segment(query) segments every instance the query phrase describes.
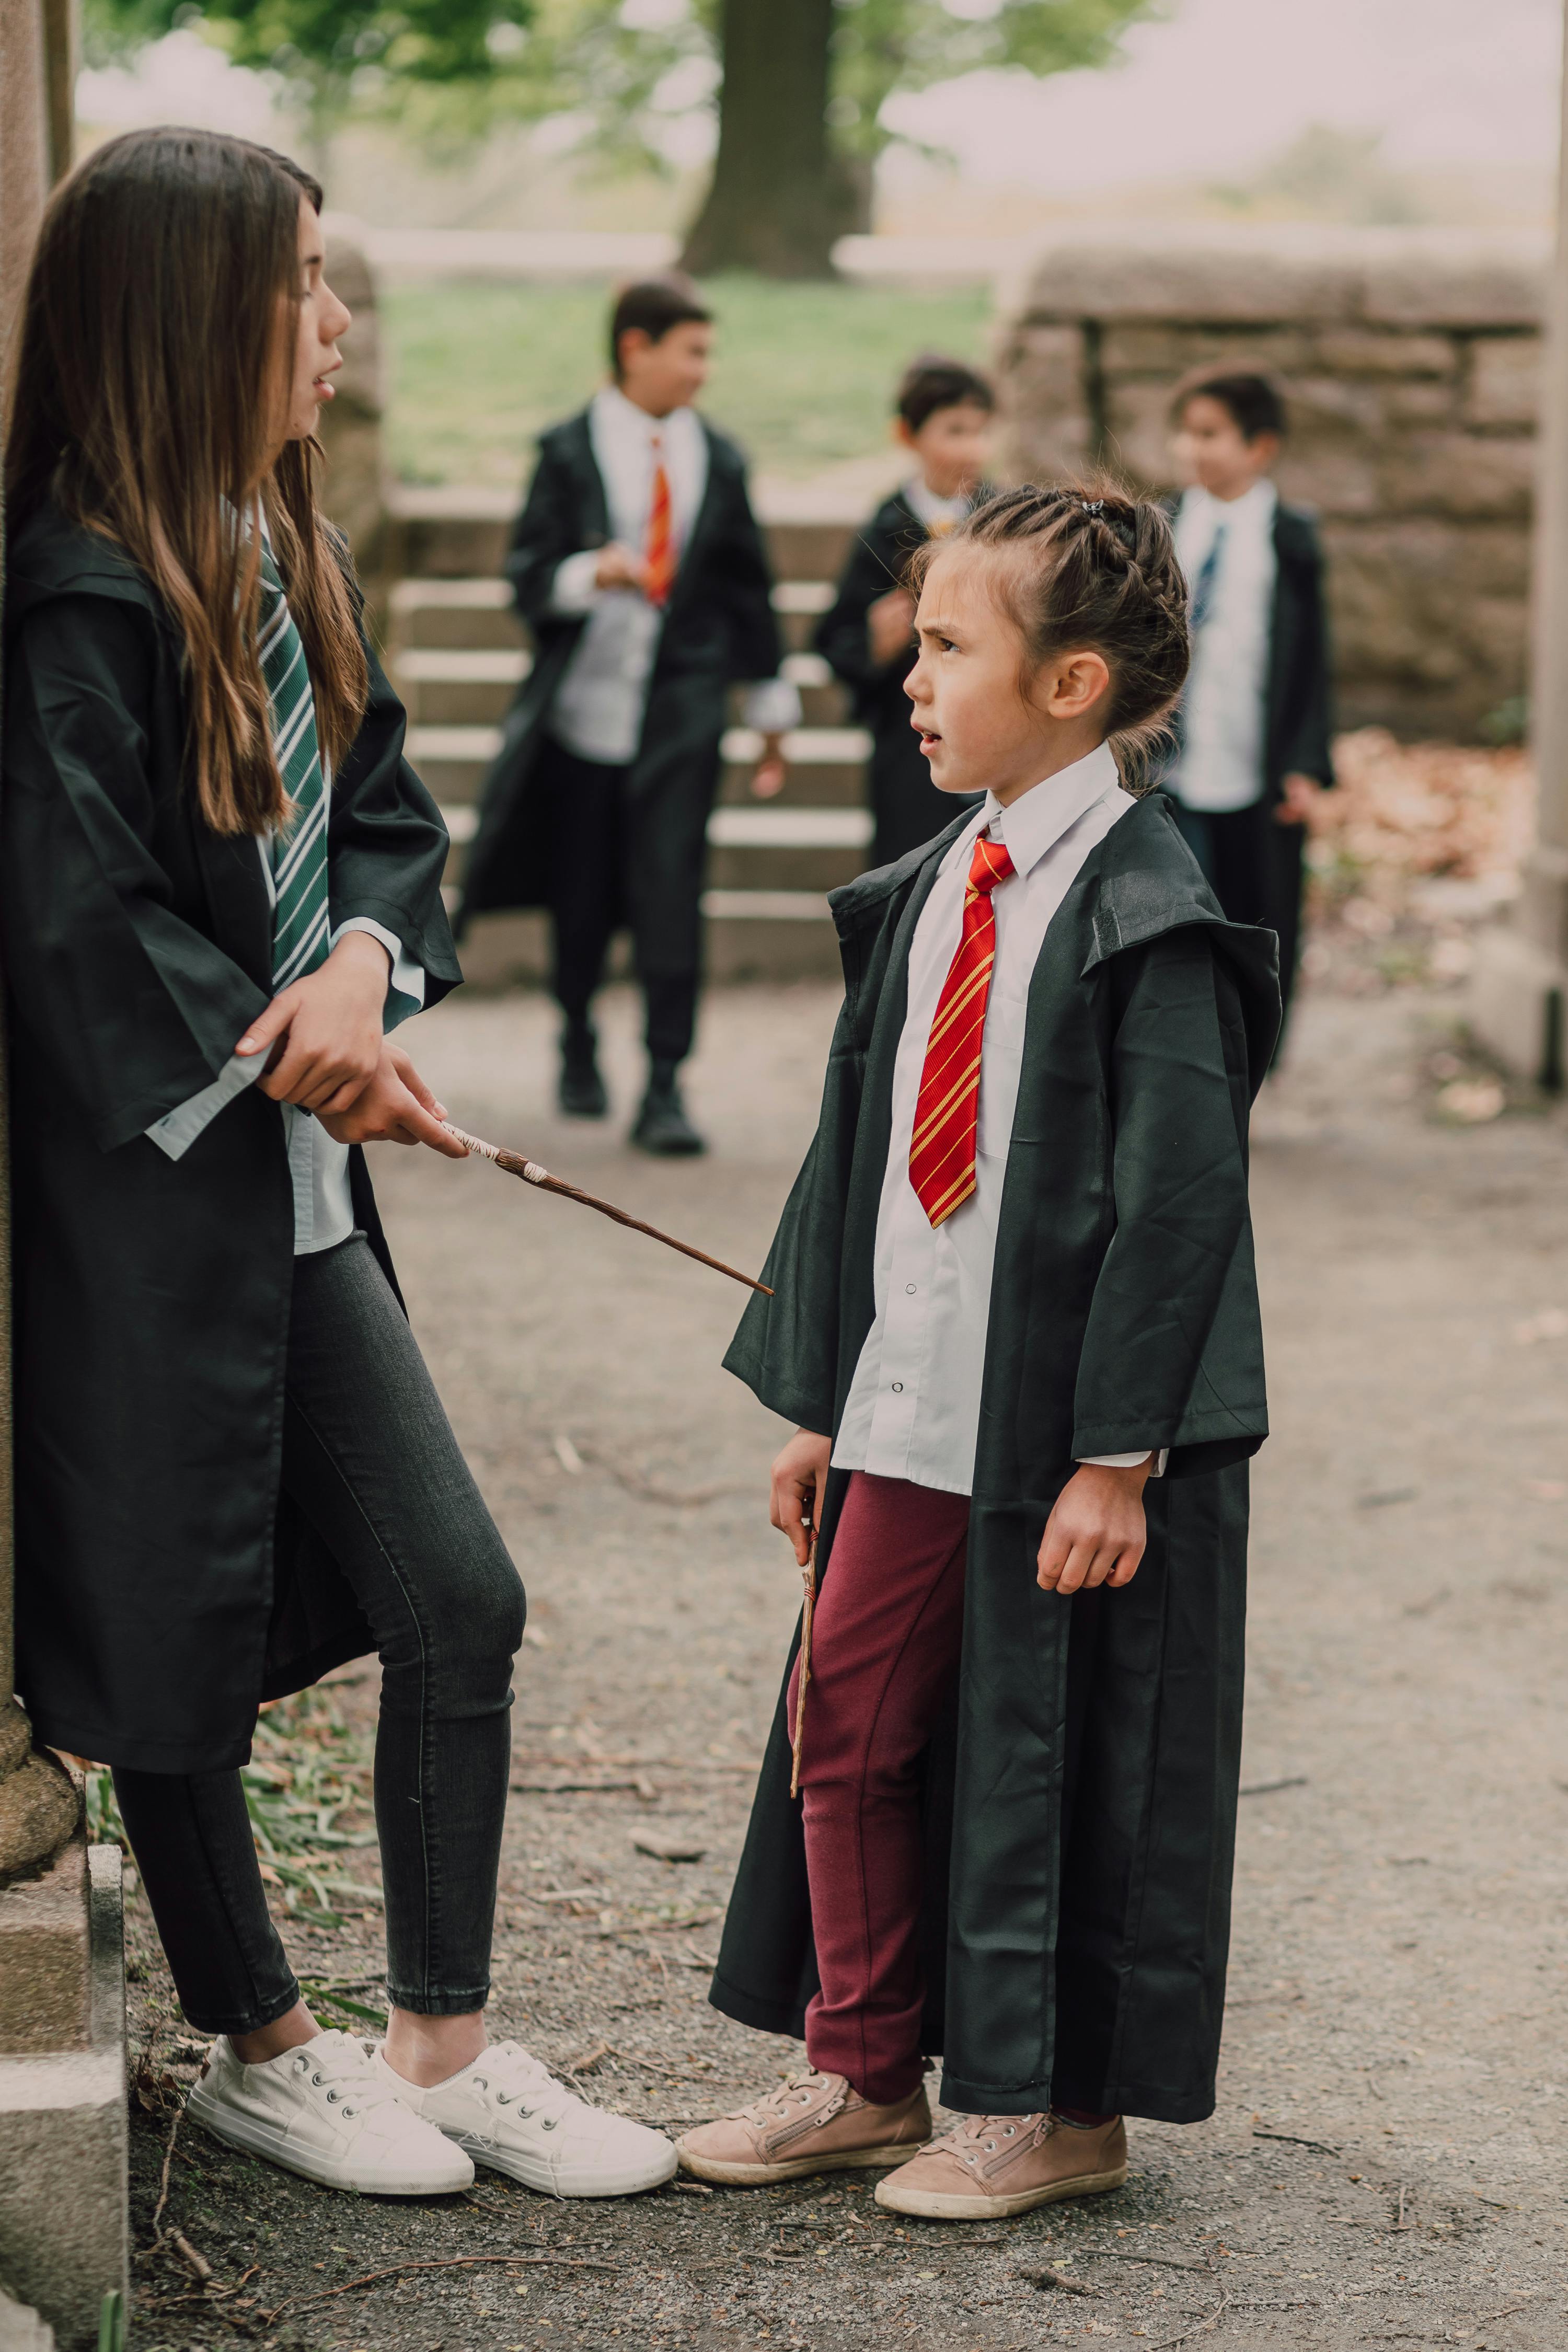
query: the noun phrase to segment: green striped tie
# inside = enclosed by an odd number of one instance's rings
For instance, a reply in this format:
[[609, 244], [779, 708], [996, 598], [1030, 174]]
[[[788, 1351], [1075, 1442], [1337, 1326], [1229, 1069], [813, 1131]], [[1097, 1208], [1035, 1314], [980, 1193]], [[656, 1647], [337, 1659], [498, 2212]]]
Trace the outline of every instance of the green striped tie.
[[268, 697], [272, 750], [293, 814], [272, 837], [271, 855], [275, 886], [273, 982], [276, 991], [316, 970], [327, 957], [329, 927], [326, 790], [320, 758], [312, 691], [302, 645], [269, 551], [262, 553], [261, 623], [258, 651]]

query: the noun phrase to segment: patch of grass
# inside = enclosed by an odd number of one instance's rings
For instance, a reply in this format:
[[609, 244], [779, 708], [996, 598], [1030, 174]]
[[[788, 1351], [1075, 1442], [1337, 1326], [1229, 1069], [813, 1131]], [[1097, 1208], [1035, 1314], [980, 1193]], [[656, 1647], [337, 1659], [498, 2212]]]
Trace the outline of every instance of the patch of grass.
[[[756, 467], [802, 478], [885, 446], [892, 389], [905, 363], [920, 351], [937, 350], [983, 364], [987, 355], [991, 301], [984, 286], [938, 291], [835, 285], [784, 285], [736, 274], [706, 285], [719, 324], [715, 367], [704, 405], [713, 421], [741, 442]], [[606, 294], [602, 287], [427, 283], [384, 289], [381, 302], [390, 389], [387, 425], [391, 469], [405, 482], [521, 486], [531, 467], [532, 441], [542, 428], [579, 408], [603, 376]]]
[[[263, 1878], [279, 1888], [286, 1909], [312, 1924], [333, 1929], [342, 1922], [330, 1897], [346, 1897], [355, 1909], [381, 1906], [380, 1891], [344, 1875], [337, 1853], [376, 1845], [374, 1829], [344, 1831], [338, 1816], [368, 1810], [374, 1735], [351, 1726], [337, 1708], [329, 1685], [310, 1689], [264, 1708], [257, 1728], [255, 1759], [240, 1775]], [[86, 1809], [89, 1842], [129, 1844], [108, 1769], [96, 1767], [87, 1773]]]

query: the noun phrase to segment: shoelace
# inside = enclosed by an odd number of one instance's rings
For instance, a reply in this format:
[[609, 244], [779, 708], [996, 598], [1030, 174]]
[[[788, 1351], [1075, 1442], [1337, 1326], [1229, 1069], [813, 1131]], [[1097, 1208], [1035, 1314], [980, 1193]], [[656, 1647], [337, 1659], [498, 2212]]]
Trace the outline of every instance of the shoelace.
[[[338, 2105], [344, 2118], [360, 2118], [375, 2107], [400, 2104], [394, 2090], [379, 2082], [362, 2046], [347, 2038], [323, 2033], [292, 2053], [294, 2074], [308, 2075], [313, 2086], [327, 2085], [327, 2102]], [[352, 2086], [352, 2103], [344, 2100], [337, 2085], [345, 2084]]]
[[979, 2154], [996, 2152], [1007, 2140], [1020, 2138], [1026, 2127], [1032, 2127], [1034, 2120], [1015, 2116], [965, 2116], [956, 2119], [928, 2143], [927, 2154], [946, 2153], [973, 2167], [977, 2164]]
[[[828, 2079], [815, 2070], [808, 2070], [736, 2112], [732, 2119], [762, 2124], [775, 2119], [787, 2120], [793, 2107], [809, 2105], [813, 2093], [821, 2089]], [[841, 2085], [835, 2103], [831, 2101], [821, 2120], [826, 2121], [847, 2095], [847, 2085]]]
[[469, 2081], [503, 2109], [513, 2105], [524, 2121], [538, 2116], [542, 2129], [554, 2130], [574, 2106], [588, 2106], [552, 2075], [543, 2064], [513, 2042], [491, 2045], [470, 2072]]

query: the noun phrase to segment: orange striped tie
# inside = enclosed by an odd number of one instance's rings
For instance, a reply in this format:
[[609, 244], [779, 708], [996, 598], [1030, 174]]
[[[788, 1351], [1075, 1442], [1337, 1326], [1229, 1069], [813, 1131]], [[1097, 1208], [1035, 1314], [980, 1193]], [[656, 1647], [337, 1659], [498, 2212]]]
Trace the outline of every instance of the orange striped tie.
[[660, 436], [651, 439], [655, 458], [646, 548], [647, 595], [652, 604], [661, 607], [668, 599], [676, 572], [676, 561], [668, 478], [664, 467]]
[[995, 949], [994, 887], [1016, 872], [1005, 845], [983, 833], [976, 838], [964, 897], [961, 940], [946, 977], [931, 1031], [917, 1103], [910, 1159], [910, 1181], [932, 1227], [939, 1225], [975, 1192], [977, 1123], [984, 1026]]

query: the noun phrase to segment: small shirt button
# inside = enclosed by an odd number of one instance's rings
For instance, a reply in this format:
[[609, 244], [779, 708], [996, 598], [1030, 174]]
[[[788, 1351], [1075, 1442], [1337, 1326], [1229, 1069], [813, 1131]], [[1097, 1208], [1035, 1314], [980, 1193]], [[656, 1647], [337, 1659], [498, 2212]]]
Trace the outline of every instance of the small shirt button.
[[906, 1289], [907, 1295], [913, 1296], [917, 1294], [917, 1286], [912, 1283], [906, 1285]]
[[897, 1393], [901, 1393], [903, 1389], [903, 1382], [895, 1381], [891, 1385], [892, 1392]]

